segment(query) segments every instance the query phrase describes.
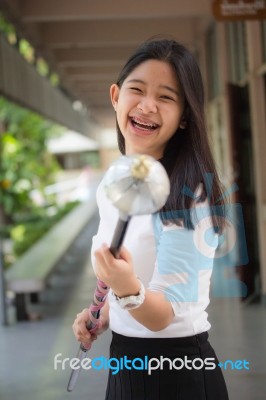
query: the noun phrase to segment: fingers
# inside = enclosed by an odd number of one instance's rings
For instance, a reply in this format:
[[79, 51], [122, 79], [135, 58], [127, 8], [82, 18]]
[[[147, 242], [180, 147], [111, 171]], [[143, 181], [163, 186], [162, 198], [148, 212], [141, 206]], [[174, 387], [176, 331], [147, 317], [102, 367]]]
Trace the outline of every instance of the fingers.
[[[109, 266], [113, 264], [116, 260], [110, 250], [107, 244], [103, 242], [103, 245], [97, 250], [96, 250], [94, 254], [96, 258], [99, 262], [103, 263], [107, 266]], [[124, 260], [129, 263], [130, 261], [131, 263], [131, 255], [129, 251], [123, 246], [122, 246], [119, 251], [119, 258]]]
[[78, 313], [76, 318], [72, 326], [74, 334], [77, 340], [85, 345], [89, 345], [92, 341], [97, 339], [97, 335], [93, 334], [91, 334], [88, 330], [86, 326], [86, 323], [90, 320], [90, 316], [89, 309], [85, 309], [80, 313]]
[[105, 284], [113, 289], [113, 291], [121, 291], [121, 287], [123, 287], [128, 281], [132, 281], [132, 277], [135, 276], [133, 262], [130, 252], [124, 247], [121, 247], [120, 257], [117, 259], [113, 256], [110, 250], [106, 244], [103, 244], [99, 249], [94, 252], [95, 258], [94, 270], [97, 278], [106, 283]]
[[96, 250], [94, 254], [96, 259], [102, 264], [109, 265], [113, 262], [114, 258], [110, 251], [108, 246], [106, 245], [108, 244], [103, 243], [101, 247], [97, 250]]
[[131, 258], [131, 253], [125, 248], [127, 247], [122, 246], [119, 253], [121, 259], [125, 260], [126, 262], [131, 263], [132, 257]]
[[110, 271], [114, 270], [113, 269], [114, 258], [106, 244], [103, 244], [99, 249], [94, 252], [96, 262], [95, 265], [95, 271], [97, 278], [101, 280], [107, 284], [109, 283], [109, 279], [108, 281]]

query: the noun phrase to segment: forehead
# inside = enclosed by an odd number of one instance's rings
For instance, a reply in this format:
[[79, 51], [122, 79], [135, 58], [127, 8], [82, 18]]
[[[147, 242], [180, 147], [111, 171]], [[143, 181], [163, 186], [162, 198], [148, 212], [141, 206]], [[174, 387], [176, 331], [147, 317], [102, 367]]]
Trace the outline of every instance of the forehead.
[[136, 79], [136, 80], [140, 80], [147, 84], [151, 83], [155, 85], [168, 84], [178, 88], [179, 86], [178, 80], [174, 70], [172, 66], [168, 63], [164, 61], [156, 60], [147, 60], [138, 65], [126, 78], [125, 82]]

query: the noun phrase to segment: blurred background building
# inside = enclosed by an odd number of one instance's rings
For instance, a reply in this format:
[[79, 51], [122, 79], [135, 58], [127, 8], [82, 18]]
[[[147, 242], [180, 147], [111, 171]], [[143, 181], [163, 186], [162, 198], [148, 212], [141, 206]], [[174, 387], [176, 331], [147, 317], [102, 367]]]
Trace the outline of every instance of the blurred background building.
[[[138, 0], [127, 2], [123, 0], [94, 2], [79, 0], [48, 0], [44, 1], [28, 0], [1, 0], [0, 7], [1, 16], [14, 27], [16, 39], [2, 33], [0, 40], [0, 92], [5, 98], [34, 111], [72, 131], [67, 133], [64, 138], [51, 140], [49, 144], [51, 151], [56, 154], [60, 164], [67, 170], [84, 167], [88, 160], [98, 163], [97, 167], [105, 170], [113, 159], [119, 156], [116, 144], [115, 117], [109, 98], [109, 85], [116, 81], [117, 74], [127, 58], [140, 42], [157, 35], [175, 38], [189, 48], [196, 56], [203, 74], [206, 91], [206, 112], [211, 142], [221, 179], [227, 188], [236, 183], [240, 189], [234, 193], [233, 201], [242, 203], [249, 256], [249, 265], [238, 270], [239, 275], [248, 288], [248, 301], [259, 298], [266, 303], [266, 158], [265, 99], [266, 77], [266, 42], [265, 1], [259, 0], [240, 1], [236, 0], [221, 1], [199, 0], [172, 0], [145, 2]], [[24, 40], [35, 50], [31, 60], [25, 60], [19, 52], [19, 40]], [[44, 77], [36, 71], [40, 60], [44, 60], [48, 68]], [[82, 134], [83, 138], [73, 139], [73, 131]]]

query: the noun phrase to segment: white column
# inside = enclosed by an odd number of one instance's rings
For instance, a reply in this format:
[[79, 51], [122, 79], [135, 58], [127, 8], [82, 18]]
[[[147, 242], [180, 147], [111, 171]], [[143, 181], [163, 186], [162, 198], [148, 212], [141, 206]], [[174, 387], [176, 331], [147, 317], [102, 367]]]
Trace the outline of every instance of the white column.
[[254, 165], [257, 213], [258, 238], [259, 242], [260, 272], [261, 279], [263, 300], [266, 302], [266, 122], [266, 110], [264, 80], [263, 76], [258, 74], [258, 68], [263, 64], [262, 55], [262, 39], [259, 21], [248, 21], [246, 23], [249, 72], [248, 80], [249, 82], [249, 91], [251, 112], [252, 132], [252, 141]]
[[230, 185], [230, 184], [234, 183], [233, 158], [233, 151], [231, 138], [230, 115], [228, 93], [227, 85], [229, 82], [229, 62], [228, 45], [226, 39], [226, 34], [225, 23], [219, 22], [217, 25], [217, 46], [218, 66], [219, 70], [217, 71], [221, 84], [220, 103], [221, 103], [223, 123], [223, 134], [224, 156], [225, 157], [224, 164], [226, 166], [226, 170], [224, 172], [226, 183]]

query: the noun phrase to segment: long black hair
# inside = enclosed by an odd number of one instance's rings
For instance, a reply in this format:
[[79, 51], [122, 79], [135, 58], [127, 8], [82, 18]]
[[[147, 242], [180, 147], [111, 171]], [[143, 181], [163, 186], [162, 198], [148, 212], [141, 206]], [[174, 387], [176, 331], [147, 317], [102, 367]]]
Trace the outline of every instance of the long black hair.
[[[166, 146], [161, 162], [164, 166], [170, 179], [171, 188], [170, 195], [165, 205], [160, 211], [162, 220], [166, 225], [170, 220], [180, 224], [180, 218], [183, 210], [183, 221], [188, 229], [193, 227], [188, 211], [195, 203], [195, 197], [193, 196], [200, 184], [203, 189], [197, 201], [202, 202], [208, 197], [211, 209], [213, 225], [217, 231], [222, 231], [224, 227], [224, 204], [221, 185], [217, 173], [209, 145], [205, 120], [204, 105], [204, 92], [201, 73], [194, 57], [185, 47], [174, 40], [163, 39], [159, 40], [152, 40], [145, 42], [134, 52], [125, 65], [119, 75], [117, 82], [119, 88], [131, 72], [139, 65], [144, 62], [152, 59], [166, 62], [174, 69], [184, 102], [183, 124], [185, 128], [179, 127]], [[125, 141], [117, 122], [118, 147], [121, 153], [125, 155]], [[217, 212], [218, 207], [220, 211], [218, 216]]]

